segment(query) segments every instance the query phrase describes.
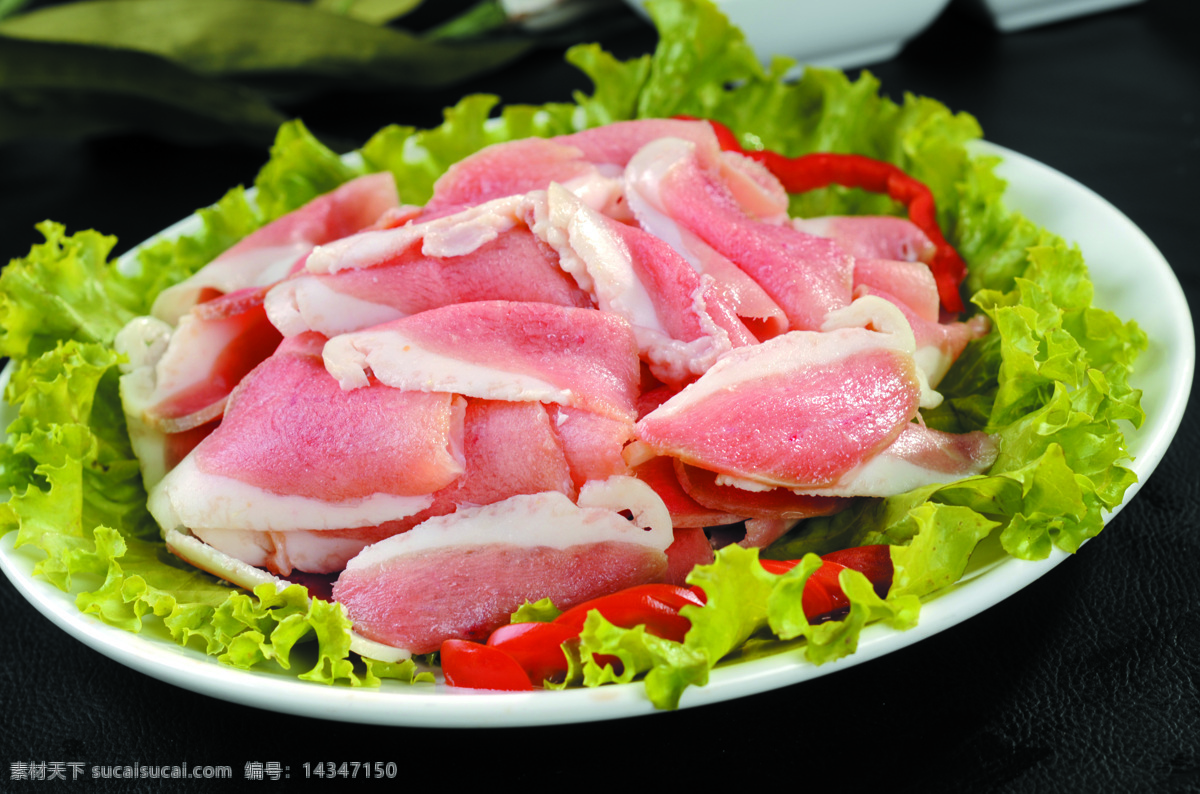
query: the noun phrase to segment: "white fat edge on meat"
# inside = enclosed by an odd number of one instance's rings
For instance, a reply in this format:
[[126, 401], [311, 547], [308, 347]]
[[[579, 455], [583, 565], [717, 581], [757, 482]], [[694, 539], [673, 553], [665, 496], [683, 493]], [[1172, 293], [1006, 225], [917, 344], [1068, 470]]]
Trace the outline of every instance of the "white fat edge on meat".
[[722, 181], [746, 214], [768, 224], [781, 225], [789, 221], [788, 209], [789, 201], [787, 193], [777, 178], [762, 164], [738, 152], [720, 151], [718, 170]]
[[[212, 376], [212, 369], [205, 365], [214, 363], [211, 356], [223, 351], [245, 330], [235, 322], [206, 322], [190, 313], [182, 317], [174, 330], [162, 322], [149, 317], [134, 318], [118, 336], [125, 334], [124, 340], [114, 340], [114, 346], [121, 352], [129, 353], [123, 347], [139, 347], [143, 349], [142, 366], [130, 374], [129, 402], [123, 400], [127, 414], [133, 410], [140, 411], [147, 424], [158, 426], [166, 432], [180, 432], [205, 423], [223, 413], [224, 399], [193, 415], [176, 420], [156, 419], [152, 411], [160, 402], [209, 380]], [[154, 337], [155, 360], [150, 362], [145, 345], [148, 337]], [[164, 330], [168, 337], [165, 348], [157, 349]], [[198, 350], [206, 356], [198, 361], [195, 356]], [[204, 343], [198, 346], [191, 343], [198, 339]]]
[[371, 541], [334, 532], [295, 530], [283, 532], [264, 532], [247, 530], [206, 528], [192, 530], [193, 534], [209, 545], [249, 565], [272, 570], [286, 575], [295, 570], [317, 573], [334, 573], [343, 569], [347, 561], [357, 555]]
[[323, 356], [326, 369], [346, 391], [369, 386], [368, 369], [382, 384], [399, 389], [428, 392], [447, 392], [486, 399], [514, 401], [536, 401], [571, 405], [574, 401], [573, 392], [531, 375], [511, 372], [426, 349], [417, 341], [395, 329], [381, 329], [344, 334], [331, 339], [324, 345]]
[[662, 210], [657, 190], [658, 181], [665, 169], [650, 159], [651, 167], [647, 168], [647, 160], [636, 157], [625, 170], [625, 195], [627, 206], [641, 228], [666, 243], [699, 273], [710, 276], [719, 285], [732, 289], [729, 299], [738, 316], [765, 321], [778, 318], [784, 331], [787, 324], [782, 311], [752, 278], [689, 230], [683, 227]]
[[494, 240], [506, 231], [525, 223], [526, 198], [523, 194], [488, 201], [463, 211], [425, 222], [414, 222], [392, 229], [364, 231], [317, 247], [306, 260], [305, 270], [313, 274], [335, 273], [341, 270], [367, 268], [390, 261], [418, 243], [424, 255], [434, 257], [463, 256]]
[[283, 532], [294, 530], [331, 530], [374, 526], [413, 515], [432, 505], [432, 495], [403, 496], [388, 494], [374, 494], [364, 498], [332, 502], [291, 494], [278, 494], [226, 476], [201, 471], [195, 463], [195, 454], [186, 457], [149, 492], [148, 509], [163, 530], [185, 527], [195, 531], [207, 528]]
[[168, 348], [172, 330], [166, 322], [150, 317], [137, 317], [126, 324], [114, 337], [114, 349], [128, 360], [120, 364], [119, 392], [133, 451], [140, 464], [144, 485], [148, 491], [166, 475], [165, 454], [165, 435], [146, 421], [146, 410], [155, 404], [155, 367]]
[[[652, 412], [664, 416], [671, 416], [711, 396], [737, 388], [742, 383], [769, 375], [829, 365], [861, 353], [877, 350], [891, 350], [911, 358], [916, 349], [912, 330], [898, 308], [879, 298], [868, 296], [828, 315], [822, 331], [792, 331], [756, 345], [732, 349], [718, 360], [701, 378], [686, 387]], [[926, 407], [926, 391], [934, 395], [914, 366], [922, 394], [922, 407]]]
[[[251, 591], [260, 584], [272, 584], [278, 594], [293, 584], [233, 557], [193, 536], [169, 529], [164, 534], [165, 543], [172, 552], [185, 561], [217, 577]], [[350, 650], [364, 657], [380, 661], [395, 663], [411, 658], [411, 652], [378, 643], [350, 631]]]
[[821, 327], [821, 333], [855, 329], [870, 329], [894, 340], [895, 348], [913, 357], [920, 390], [919, 408], [933, 409], [942, 403], [943, 396], [931, 387], [929, 378], [916, 359], [917, 349], [915, 335], [911, 326], [901, 310], [889, 301], [878, 296], [866, 295], [852, 301], [849, 306], [830, 312], [825, 318]]
[[212, 288], [226, 294], [249, 287], [265, 287], [284, 279], [299, 260], [313, 250], [313, 243], [301, 241], [289, 244], [259, 247], [213, 260], [187, 279], [162, 291], [156, 298], [151, 310], [153, 316], [174, 325], [195, 306], [202, 291], [206, 288]]
[[392, 307], [372, 302], [333, 290], [321, 279], [312, 275], [302, 274], [297, 277], [283, 281], [267, 293], [264, 303], [268, 319], [286, 338], [310, 331], [315, 331], [330, 337], [377, 325], [404, 317], [404, 313]]
[[547, 211], [544, 221], [537, 224], [538, 234], [558, 253], [561, 269], [572, 276], [578, 285], [592, 296], [600, 310], [617, 314], [627, 320], [633, 329], [640, 355], [646, 360], [655, 376], [667, 383], [680, 383], [705, 372], [720, 355], [731, 348], [728, 333], [717, 326], [708, 315], [703, 296], [704, 283], [693, 296], [693, 311], [701, 326], [703, 335], [690, 342], [674, 339], [663, 326], [649, 291], [636, 273], [631, 254], [624, 240], [608, 228], [603, 216], [561, 185], [552, 184], [547, 191]]
[[975, 457], [949, 446], [941, 449], [943, 466], [923, 465], [918, 460], [923, 457], [928, 458], [927, 449], [930, 444], [937, 444], [940, 437], [947, 445], [965, 437], [924, 433], [922, 428], [914, 426], [899, 435], [895, 441], [875, 456], [844, 475], [834, 485], [819, 489], [793, 489], [796, 494], [807, 495], [888, 497], [929, 485], [948, 483], [985, 472], [994, 462], [998, 452], [998, 444], [993, 437], [978, 435], [979, 442]]
[[[651, 487], [633, 477], [617, 476], [604, 481], [589, 482], [581, 489], [578, 504], [560, 492], [518, 495], [487, 506], [460, 508], [454, 513], [429, 519], [411, 530], [382, 540], [368, 547], [346, 565], [347, 571], [382, 565], [394, 558], [442, 548], [497, 545], [567, 549], [575, 546], [612, 542], [634, 543], [664, 552], [673, 540], [673, 528], [667, 508]], [[620, 514], [627, 509], [635, 516], [632, 522]]]

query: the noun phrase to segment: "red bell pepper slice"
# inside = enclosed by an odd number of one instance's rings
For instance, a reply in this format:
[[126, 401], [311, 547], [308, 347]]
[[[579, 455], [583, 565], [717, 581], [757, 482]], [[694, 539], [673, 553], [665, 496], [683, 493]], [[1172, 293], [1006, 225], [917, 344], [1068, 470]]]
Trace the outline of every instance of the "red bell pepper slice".
[[[849, 607], [849, 601], [842, 590], [838, 580], [841, 570], [848, 568], [862, 572], [873, 585], [880, 598], [886, 597], [893, 578], [893, 568], [890, 555], [890, 547], [886, 545], [871, 545], [840, 550], [822, 556], [823, 565], [811, 574], [805, 585], [802, 604], [806, 617], [811, 621], [831, 618], [830, 613]], [[776, 575], [785, 574], [799, 564], [801, 560], [790, 560], [784, 561], [760, 559], [760, 563], [765, 570]]]
[[648, 633], [678, 642], [682, 641], [690, 627], [690, 621], [678, 613], [684, 605], [702, 606], [705, 602], [692, 588], [663, 584], [648, 584], [633, 587], [577, 605], [556, 618], [554, 622], [571, 627], [576, 634], [580, 632], [588, 614], [593, 610], [599, 611], [602, 616], [616, 627], [629, 628], [644, 624]]
[[487, 640], [487, 645], [504, 651], [520, 664], [531, 682], [541, 683], [548, 680], [557, 682], [564, 680], [568, 672], [568, 660], [561, 646], [578, 636], [578, 631], [570, 626], [556, 623], [529, 622], [510, 624], [496, 629]]
[[533, 687], [528, 674], [514, 658], [501, 649], [465, 640], [452, 639], [444, 641], [441, 647], [441, 666], [446, 683], [451, 686], [465, 688], [507, 691], [531, 691]]
[[735, 151], [761, 163], [778, 178], [788, 193], [799, 193], [836, 184], [885, 194], [907, 207], [910, 220], [926, 234], [937, 249], [929, 266], [934, 276], [942, 306], [949, 312], [961, 312], [964, 306], [958, 289], [967, 272], [965, 262], [944, 237], [937, 221], [935, 201], [929, 188], [894, 165], [861, 155], [829, 153], [816, 153], [790, 158], [773, 151], [745, 150], [731, 130], [719, 122], [708, 120], [715, 132], [722, 150]]
[[889, 545], [869, 545], [840, 550], [823, 556], [823, 560], [834, 562], [863, 573], [871, 582], [880, 598], [885, 598], [891, 586], [894, 574]]

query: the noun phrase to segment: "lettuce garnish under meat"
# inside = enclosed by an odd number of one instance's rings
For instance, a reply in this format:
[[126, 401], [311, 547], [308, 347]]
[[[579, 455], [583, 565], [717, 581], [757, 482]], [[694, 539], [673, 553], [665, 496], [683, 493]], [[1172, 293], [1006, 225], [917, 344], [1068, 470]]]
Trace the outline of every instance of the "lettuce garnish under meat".
[[[959, 579], [977, 543], [993, 532], [1006, 552], [1022, 559], [1044, 559], [1054, 545], [1070, 552], [1101, 530], [1103, 512], [1118, 506], [1135, 475], [1122, 465], [1128, 458], [1118, 420], [1141, 424], [1140, 392], [1127, 383], [1133, 361], [1146, 342], [1139, 328], [1091, 305], [1092, 287], [1079, 251], [1004, 206], [996, 158], [971, 156], [966, 144], [982, 135], [975, 119], [930, 99], [906, 96], [900, 104], [880, 96], [878, 82], [866, 72], [853, 82], [840, 72], [809, 68], [795, 83], [783, 79], [791, 64], [781, 58], [765, 71], [737, 30], [709, 2], [658, 0], [650, 5], [662, 37], [654, 54], [622, 63], [592, 44], [575, 47], [567, 55], [596, 85], [574, 103], [505, 107], [493, 118], [497, 98], [471, 95], [447, 111], [444, 124], [429, 131], [391, 125], [362, 147], [362, 165], [348, 165], [296, 121], [283, 125], [251, 199], [240, 186], [201, 213], [200, 234], [152, 244], [120, 268], [110, 257], [116, 239], [88, 231], [67, 235], [59, 224], [41, 224], [46, 241], [0, 274], [0, 352], [15, 361], [5, 398], [20, 410], [0, 451], [0, 481], [13, 495], [0, 509], [0, 533], [45, 552], [34, 571], [64, 590], [75, 588], [80, 609], [134, 632], [152, 615], [160, 618], [174, 639], [241, 668], [272, 661], [308, 680], [374, 686], [381, 676], [414, 681], [416, 666], [350, 661], [347, 619], [339, 606], [309, 598], [301, 586], [243, 593], [173, 559], [159, 540], [129, 443], [119, 400], [113, 336], [129, 318], [146, 312], [158, 291], [184, 278], [252, 230], [365, 171], [393, 170], [404, 202], [423, 203], [447, 166], [489, 144], [534, 135], [557, 135], [619, 120], [682, 114], [718, 120], [735, 130], [745, 148], [770, 148], [792, 157], [810, 151], [855, 152], [891, 162], [931, 187], [943, 229], [970, 266], [967, 287], [974, 307], [992, 320], [993, 332], [971, 344], [938, 388], [947, 400], [923, 417], [930, 426], [952, 431], [985, 430], [1000, 435], [1000, 456], [988, 474], [883, 499], [861, 499], [842, 514], [807, 521], [762, 554], [781, 559], [871, 543], [891, 544], [895, 583], [885, 600], [855, 571], [841, 575], [852, 606], [846, 619], [810, 627], [799, 604], [804, 581], [816, 567], [815, 556], [782, 577], [764, 573], [754, 551], [729, 546], [689, 578], [708, 593], [708, 606], [684, 608], [694, 626], [682, 644], [610, 625], [594, 613], [583, 631], [575, 679], [589, 686], [644, 675], [648, 695], [659, 707], [673, 707], [687, 686], [704, 684], [716, 663], [732, 653], [743, 658], [797, 646], [815, 664], [853, 652], [862, 626], [877, 619], [903, 629], [917, 622], [920, 598]], [[792, 197], [795, 215], [896, 213], [900, 208], [883, 196], [832, 187]], [[319, 640], [302, 667], [295, 666], [292, 647], [308, 634]], [[594, 663], [600, 653], [621, 657], [622, 672]]]

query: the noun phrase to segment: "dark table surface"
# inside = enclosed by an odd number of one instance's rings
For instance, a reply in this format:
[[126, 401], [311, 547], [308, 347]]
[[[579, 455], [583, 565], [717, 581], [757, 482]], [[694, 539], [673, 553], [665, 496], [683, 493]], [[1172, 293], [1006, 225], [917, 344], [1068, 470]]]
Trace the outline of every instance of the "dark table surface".
[[[246, 761], [275, 761], [291, 767], [293, 786], [305, 761], [395, 761], [403, 785], [422, 787], [455, 779], [488, 785], [507, 780], [544, 787], [671, 786], [707, 781], [752, 784], [766, 780], [889, 791], [1200, 791], [1200, 429], [1194, 397], [1176, 439], [1153, 477], [1096, 541], [1021, 592], [967, 622], [896, 653], [804, 684], [712, 706], [611, 722], [528, 729], [466, 730], [383, 728], [280, 715], [207, 698], [135, 673], [84, 646], [47, 622], [4, 579], [0, 585], [0, 790], [51, 785], [10, 781], [13, 763], [55, 762], [231, 765], [238, 787], [261, 789], [283, 784], [241, 781]], [[1196, 258], [1200, 171], [1200, 59], [1194, 51], [1200, 8], [1186, 0], [1151, 0], [1143, 4], [1016, 33], [999, 34], [959, 3], [893, 60], [870, 67], [893, 97], [906, 91], [931, 96], [978, 117], [988, 138], [1046, 163], [1099, 192], [1145, 231], [1172, 265], [1192, 306], [1200, 305], [1200, 266]], [[42, 140], [0, 147], [0, 250], [16, 257], [39, 239], [32, 225], [46, 217], [119, 235], [119, 251], [218, 197], [231, 184], [251, 181], [264, 149], [238, 145], [185, 147], [134, 135], [79, 142]], [[421, 97], [340, 96], [303, 110], [311, 128], [355, 142], [389, 121], [436, 124], [440, 109], [465, 90], [493, 91], [516, 103], [563, 100], [588, 85], [549, 50], [453, 92]], [[607, 28], [606, 47], [625, 57], [653, 47], [654, 31], [631, 16]], [[77, 780], [74, 786], [116, 791], [176, 790], [161, 782]], [[217, 784], [192, 781], [177, 790], [211, 791]]]

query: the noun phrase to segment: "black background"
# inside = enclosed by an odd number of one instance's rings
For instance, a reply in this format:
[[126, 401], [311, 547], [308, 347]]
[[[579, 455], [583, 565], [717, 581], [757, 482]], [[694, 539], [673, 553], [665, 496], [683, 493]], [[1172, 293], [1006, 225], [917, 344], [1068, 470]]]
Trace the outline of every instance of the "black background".
[[[284, 783], [240, 781], [247, 760], [276, 761], [291, 766], [293, 786], [305, 761], [396, 761], [398, 780], [359, 782], [355, 786], [535, 785], [540, 788], [671, 788], [699, 783], [748, 787], [778, 783], [805, 789], [868, 791], [1200, 791], [1200, 464], [1200, 432], [1194, 398], [1178, 435], [1156, 473], [1101, 537], [1027, 589], [966, 623], [891, 655], [811, 682], [723, 704], [612, 722], [533, 729], [471, 730], [381, 728], [286, 716], [221, 702], [158, 682], [112, 662], [59, 631], [0, 580], [0, 790], [39, 790], [56, 784], [9, 781], [13, 762], [82, 761], [91, 764], [224, 764], [234, 768], [235, 783], [191, 782], [178, 790], [269, 789]], [[1200, 180], [1200, 7], [1187, 0], [1151, 0], [1140, 5], [1003, 35], [959, 1], [896, 59], [870, 67], [890, 95], [926, 94], [978, 117], [988, 138], [1046, 163], [1099, 192], [1143, 229], [1171, 263], [1193, 307], [1200, 303], [1196, 182]], [[120, 251], [220, 196], [230, 184], [252, 181], [265, 149], [234, 144], [191, 148], [131, 135], [81, 142], [42, 140], [0, 147], [0, 254], [19, 257], [40, 239], [32, 225], [46, 218], [118, 235]], [[546, 49], [487, 79], [438, 95], [343, 94], [298, 110], [317, 133], [354, 144], [388, 121], [430, 126], [461, 92], [487, 90], [515, 103], [565, 100], [588, 81], [561, 64], [561, 52]], [[652, 48], [654, 31], [622, 9], [605, 26], [601, 42], [623, 58]], [[174, 790], [161, 782], [77, 781], [71, 787], [121, 791]]]

